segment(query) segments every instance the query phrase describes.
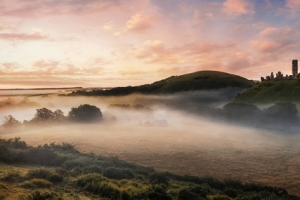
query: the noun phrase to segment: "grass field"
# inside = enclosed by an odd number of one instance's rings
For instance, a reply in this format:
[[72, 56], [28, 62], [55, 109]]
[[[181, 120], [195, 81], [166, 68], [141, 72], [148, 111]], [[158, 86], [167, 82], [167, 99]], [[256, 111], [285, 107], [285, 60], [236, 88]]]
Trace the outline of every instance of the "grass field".
[[257, 84], [240, 95], [231, 101], [233, 103], [242, 103], [263, 104], [268, 104], [278, 102], [295, 102], [299, 103], [300, 101], [300, 83], [297, 79], [294, 79], [290, 80], [271, 80], [262, 82]]
[[115, 156], [123, 160], [146, 166], [150, 166], [160, 171], [166, 171], [174, 173], [201, 176], [212, 176], [219, 179], [231, 178], [245, 182], [261, 183], [284, 188], [291, 194], [300, 195], [300, 177], [299, 173], [300, 167], [300, 139], [296, 136], [284, 136], [264, 131], [218, 124], [201, 119], [185, 118], [184, 120], [180, 119], [180, 123], [174, 119], [169, 121], [169, 126], [165, 127], [155, 127], [139, 126], [131, 122], [119, 124], [70, 125], [66, 125], [47, 127], [36, 127], [32, 130], [21, 130], [16, 132], [6, 133], [2, 133], [1, 137], [4, 138], [20, 137], [30, 145], [38, 145], [46, 143], [54, 142], [58, 143], [67, 142], [75, 144], [79, 150], [87, 153], [92, 152], [99, 155], [110, 156]]

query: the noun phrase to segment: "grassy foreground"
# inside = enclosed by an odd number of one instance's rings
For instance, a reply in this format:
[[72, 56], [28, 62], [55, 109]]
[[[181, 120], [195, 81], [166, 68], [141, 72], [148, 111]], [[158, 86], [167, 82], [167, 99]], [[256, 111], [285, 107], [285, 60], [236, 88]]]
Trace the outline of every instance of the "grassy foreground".
[[207, 199], [215, 200], [246, 199], [299, 199], [298, 197], [290, 195], [283, 189], [275, 187], [264, 186], [256, 184], [243, 184], [239, 181], [227, 180], [220, 181], [210, 177], [181, 176], [168, 173], [159, 172], [149, 167], [143, 167], [122, 161], [116, 158], [97, 156], [93, 154], [86, 154], [78, 152], [73, 145], [67, 143], [59, 144], [52, 143], [36, 147], [29, 146], [18, 138], [12, 139], [0, 139], [0, 159], [1, 163], [0, 184], [0, 199], [36, 199], [40, 200], [47, 199], [114, 199], [118, 200], [135, 199], [144, 199], [167, 200], [176, 199], [180, 200]]

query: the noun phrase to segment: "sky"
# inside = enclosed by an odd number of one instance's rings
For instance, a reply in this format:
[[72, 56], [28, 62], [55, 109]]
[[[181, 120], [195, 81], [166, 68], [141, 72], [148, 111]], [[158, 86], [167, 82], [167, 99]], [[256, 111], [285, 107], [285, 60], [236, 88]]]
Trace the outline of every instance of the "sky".
[[102, 87], [131, 86], [151, 83], [175, 75], [179, 75], [204, 70], [216, 70], [235, 74], [254, 80], [259, 80], [261, 76], [266, 76], [280, 71], [284, 74], [291, 74], [292, 59], [300, 59], [300, 0], [0, 0], [0, 88], [76, 87]]

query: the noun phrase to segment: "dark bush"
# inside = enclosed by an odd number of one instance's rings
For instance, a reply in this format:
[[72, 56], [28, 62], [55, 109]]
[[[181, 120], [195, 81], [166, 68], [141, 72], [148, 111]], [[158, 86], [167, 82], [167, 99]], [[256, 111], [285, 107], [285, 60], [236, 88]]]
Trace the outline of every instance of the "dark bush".
[[77, 179], [76, 184], [77, 186], [81, 187], [86, 191], [100, 196], [101, 197], [108, 198], [113, 200], [116, 199], [120, 199], [121, 195], [121, 193], [119, 189], [114, 187], [108, 183], [107, 184], [107, 180], [102, 176], [98, 174], [86, 174], [88, 175], [84, 175]]
[[102, 181], [107, 180], [102, 175], [93, 173], [91, 174], [83, 175], [78, 178], [76, 182], [76, 185], [80, 187], [86, 187], [90, 184], [93, 183], [100, 184]]
[[224, 193], [228, 196], [232, 198], [236, 198], [239, 194], [240, 191], [236, 190], [238, 189], [230, 188], [226, 188], [224, 191]]
[[131, 198], [129, 194], [125, 191], [122, 191], [121, 194], [121, 199], [124, 200], [131, 200]]
[[63, 177], [57, 174], [53, 174], [51, 175], [46, 179], [53, 183], [58, 183], [63, 181]]
[[42, 179], [48, 179], [48, 176], [49, 178], [52, 174], [52, 172], [48, 170], [44, 169], [32, 169], [28, 171], [27, 174], [27, 178], [31, 179], [35, 178]]
[[153, 173], [149, 176], [150, 180], [151, 183], [156, 184], [168, 184], [169, 180], [169, 178], [167, 174], [165, 173], [160, 173], [154, 172], [156, 173]]
[[184, 189], [180, 191], [178, 195], [178, 200], [198, 200], [199, 198], [197, 194], [193, 193], [190, 191], [186, 189]]
[[103, 175], [109, 178], [120, 180], [123, 179], [130, 179], [134, 178], [134, 175], [130, 170], [126, 169], [120, 169], [112, 167], [105, 169], [103, 173]]
[[267, 122], [272, 122], [279, 123], [277, 122], [284, 123], [289, 123], [287, 124], [293, 123], [297, 123], [298, 121], [298, 111], [295, 104], [288, 102], [285, 102], [281, 103], [274, 103], [276, 104], [272, 106], [263, 110], [264, 115], [267, 119]]
[[150, 200], [172, 200], [172, 197], [166, 193], [166, 192], [163, 188], [159, 187], [155, 187], [153, 191], [150, 191], [148, 196]]
[[28, 197], [29, 200], [62, 200], [62, 199], [61, 195], [58, 194], [54, 192], [48, 193], [50, 192], [45, 192], [41, 193], [40, 191], [35, 191], [31, 193]]
[[65, 162], [64, 162], [63, 166], [67, 168], [68, 169], [73, 169], [77, 167], [83, 167], [88, 163], [83, 162], [79, 160], [69, 160]]
[[102, 113], [100, 109], [98, 107], [87, 104], [83, 104], [85, 105], [80, 105], [80, 106], [76, 108], [72, 108], [68, 115], [68, 116], [71, 121], [80, 122], [91, 122], [98, 121], [102, 119]]
[[206, 197], [210, 192], [210, 190], [209, 189], [205, 187], [198, 186], [196, 187], [184, 189], [179, 192], [179, 200], [190, 199], [196, 199], [198, 200], [200, 197], [205, 198], [206, 198]]
[[62, 164], [62, 163], [64, 160], [59, 158], [57, 154], [52, 150], [51, 149], [39, 148], [30, 148], [28, 154], [28, 160], [30, 164], [35, 164], [49, 166], [56, 166]]
[[244, 186], [240, 181], [234, 180], [226, 179], [222, 182], [224, 182], [226, 188], [229, 188], [240, 189], [244, 188]]
[[22, 182], [24, 179], [19, 172], [11, 172], [9, 173], [4, 175], [0, 180], [6, 182], [13, 183]]

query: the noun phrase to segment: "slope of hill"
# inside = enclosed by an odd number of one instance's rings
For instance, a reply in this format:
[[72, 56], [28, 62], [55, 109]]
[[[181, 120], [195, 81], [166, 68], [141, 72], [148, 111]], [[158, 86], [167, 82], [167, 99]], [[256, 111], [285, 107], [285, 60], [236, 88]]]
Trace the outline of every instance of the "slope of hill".
[[0, 139], [1, 150], [0, 153], [1, 168], [0, 179], [0, 199], [10, 199], [37, 200], [50, 199], [54, 200], [69, 199], [100, 199], [123, 200], [134, 200], [138, 199], [153, 200], [169, 200], [176, 199], [180, 200], [207, 199], [262, 199], [295, 200], [299, 199], [297, 196], [289, 195], [285, 189], [252, 183], [241, 183], [243, 182], [228, 179], [221, 181], [211, 177], [199, 177], [187, 175], [182, 176], [165, 172], [159, 172], [150, 167], [143, 167], [114, 158], [81, 153], [75, 149], [73, 145], [68, 143], [58, 144], [52, 143], [37, 147], [27, 146], [26, 142], [20, 140], [20, 138], [12, 139]]
[[179, 92], [191, 91], [202, 90], [213, 90], [231, 87], [242, 88], [248, 88], [254, 85], [253, 81], [247, 79], [236, 75], [215, 71], [201, 71], [193, 73], [177, 76], [172, 76], [166, 79], [161, 80], [153, 83], [134, 87], [130, 86], [126, 87], [119, 87], [113, 88], [109, 90], [98, 90], [88, 91], [80, 90], [72, 92], [70, 95], [102, 96], [125, 95], [134, 93], [149, 94], [169, 94]]
[[295, 79], [290, 79], [292, 80], [271, 80], [258, 83], [254, 86], [235, 98], [235, 99], [231, 100], [232, 103], [243, 103], [262, 104], [266, 104], [278, 102], [300, 102], [300, 81]]

